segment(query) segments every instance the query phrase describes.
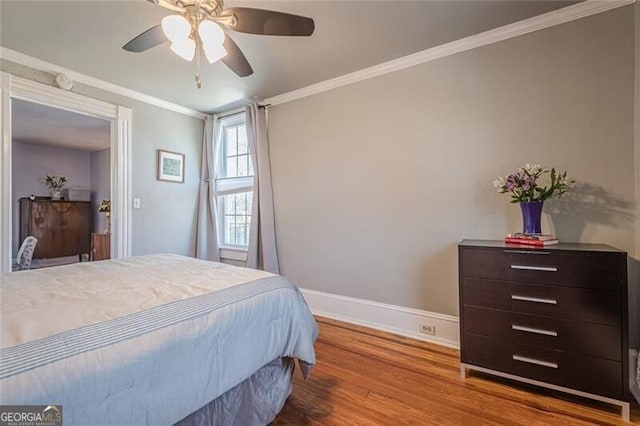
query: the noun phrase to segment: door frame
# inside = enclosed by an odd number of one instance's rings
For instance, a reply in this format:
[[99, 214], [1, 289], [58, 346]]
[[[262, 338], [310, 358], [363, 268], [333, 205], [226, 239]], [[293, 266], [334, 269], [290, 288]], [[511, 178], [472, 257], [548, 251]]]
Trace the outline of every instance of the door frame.
[[131, 221], [132, 217], [131, 204], [131, 147], [132, 109], [106, 102], [12, 75], [6, 72], [0, 72], [0, 134], [2, 139], [0, 149], [0, 272], [11, 272], [12, 254], [12, 216], [13, 212], [12, 175], [12, 99], [19, 99], [110, 121], [110, 158], [111, 164], [110, 181], [112, 221], [111, 233], [111, 257], [116, 258], [131, 256]]

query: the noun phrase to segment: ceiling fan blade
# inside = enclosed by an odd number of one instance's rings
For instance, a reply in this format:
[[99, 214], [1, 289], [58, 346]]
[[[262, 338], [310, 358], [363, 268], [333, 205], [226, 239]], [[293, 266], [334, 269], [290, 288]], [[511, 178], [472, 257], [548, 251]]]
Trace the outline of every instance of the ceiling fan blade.
[[246, 58], [237, 45], [228, 35], [225, 35], [225, 39], [223, 45], [227, 51], [227, 55], [222, 58], [221, 61], [222, 62], [240, 77], [245, 77], [253, 74], [253, 70]]
[[134, 38], [122, 47], [124, 50], [137, 53], [145, 51], [168, 41], [160, 25], [158, 25], [151, 28]]
[[301, 16], [279, 12], [259, 9], [239, 7], [231, 7], [222, 11], [220, 18], [235, 16], [235, 25], [229, 24], [223, 21], [221, 23], [231, 29], [239, 32], [263, 35], [288, 36], [309, 36], [314, 32], [315, 26], [313, 19]]

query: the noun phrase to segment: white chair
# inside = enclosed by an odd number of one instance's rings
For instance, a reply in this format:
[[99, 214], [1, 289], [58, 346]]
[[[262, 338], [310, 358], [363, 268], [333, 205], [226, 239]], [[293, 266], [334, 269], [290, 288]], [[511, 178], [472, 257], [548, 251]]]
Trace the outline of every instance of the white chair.
[[32, 258], [38, 239], [32, 236], [28, 236], [22, 243], [18, 251], [13, 269], [14, 270], [27, 270], [31, 268]]

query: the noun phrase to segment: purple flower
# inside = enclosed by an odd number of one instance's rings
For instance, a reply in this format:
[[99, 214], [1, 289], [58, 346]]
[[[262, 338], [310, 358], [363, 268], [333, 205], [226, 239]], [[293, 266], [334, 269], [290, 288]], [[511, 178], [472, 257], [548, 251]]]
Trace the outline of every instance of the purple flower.
[[[542, 168], [539, 164], [527, 164], [505, 178], [500, 177], [493, 183], [500, 193], [510, 192], [513, 202], [543, 201], [549, 198], [559, 196], [570, 190], [575, 181], [566, 178], [566, 172], [560, 173], [556, 172], [555, 167], [550, 170]], [[548, 174], [550, 182], [544, 186], [538, 184], [538, 179]]]

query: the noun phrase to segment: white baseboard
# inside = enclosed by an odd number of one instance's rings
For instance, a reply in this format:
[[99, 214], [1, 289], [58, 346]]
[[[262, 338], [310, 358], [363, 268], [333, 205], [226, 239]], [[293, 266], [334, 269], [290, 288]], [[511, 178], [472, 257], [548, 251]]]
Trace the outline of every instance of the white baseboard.
[[[459, 317], [360, 299], [315, 291], [316, 290], [301, 289], [304, 296], [313, 314], [400, 335], [449, 347], [459, 349]], [[420, 333], [419, 328], [421, 324], [435, 327], [435, 334], [431, 335]]]

